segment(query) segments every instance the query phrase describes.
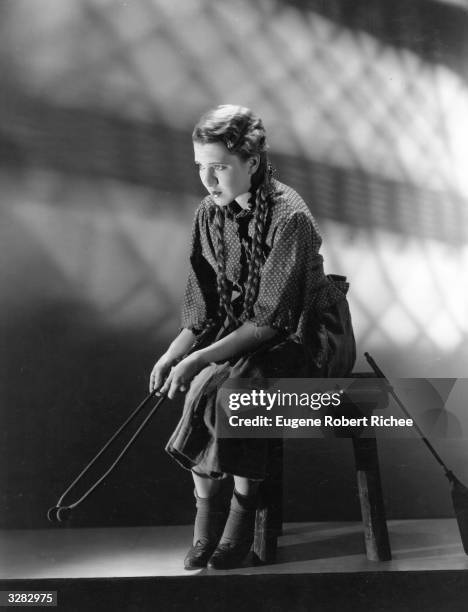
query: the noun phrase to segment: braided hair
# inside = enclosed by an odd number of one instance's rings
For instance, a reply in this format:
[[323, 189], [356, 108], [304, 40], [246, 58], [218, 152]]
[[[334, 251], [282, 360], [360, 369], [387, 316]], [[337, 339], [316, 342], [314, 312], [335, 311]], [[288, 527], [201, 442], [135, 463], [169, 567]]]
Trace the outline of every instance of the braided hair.
[[223, 318], [227, 317], [231, 325], [236, 326], [251, 317], [258, 291], [263, 259], [263, 244], [269, 194], [271, 187], [271, 167], [268, 161], [266, 135], [262, 120], [248, 108], [234, 105], [222, 105], [205, 113], [198, 122], [193, 130], [192, 141], [204, 144], [218, 142], [223, 143], [230, 153], [237, 155], [243, 162], [254, 156], [259, 155], [259, 164], [251, 179], [249, 202], [254, 211], [254, 231], [242, 313], [238, 321], [233, 311], [229, 286], [226, 275], [224, 240], [224, 212], [220, 206], [216, 207], [214, 223], [215, 231], [215, 251], [217, 263], [217, 287], [219, 298], [218, 317]]

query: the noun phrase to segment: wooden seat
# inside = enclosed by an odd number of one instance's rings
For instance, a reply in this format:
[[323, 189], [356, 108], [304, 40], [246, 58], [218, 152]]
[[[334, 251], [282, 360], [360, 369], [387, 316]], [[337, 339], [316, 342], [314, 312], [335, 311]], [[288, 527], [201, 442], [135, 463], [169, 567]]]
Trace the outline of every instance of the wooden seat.
[[[360, 438], [358, 434], [350, 436], [353, 446], [358, 490], [363, 524], [366, 553], [368, 559], [374, 561], [387, 561], [391, 559], [391, 552], [386, 521], [381, 482], [376, 437]], [[253, 547], [254, 557], [258, 563], [274, 563], [276, 555], [277, 540], [282, 528], [283, 468], [283, 439], [272, 439], [270, 442], [269, 477], [261, 484], [259, 504], [256, 515], [255, 535]], [[350, 378], [357, 379], [361, 378], [370, 379], [375, 378], [375, 390], [381, 397], [379, 408], [385, 407], [388, 402], [388, 397], [379, 380], [371, 373], [353, 373]], [[373, 406], [360, 406], [361, 414], [371, 414]], [[372, 388], [372, 381], [367, 381]]]

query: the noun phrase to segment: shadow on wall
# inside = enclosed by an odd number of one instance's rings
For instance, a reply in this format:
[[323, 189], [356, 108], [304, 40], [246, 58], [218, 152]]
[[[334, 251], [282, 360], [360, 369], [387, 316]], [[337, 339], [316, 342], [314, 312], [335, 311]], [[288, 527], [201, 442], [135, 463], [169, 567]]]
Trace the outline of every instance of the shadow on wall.
[[431, 63], [443, 63], [466, 80], [466, 59], [468, 55], [468, 42], [466, 36], [468, 25], [468, 13], [465, 7], [453, 5], [445, 0], [414, 0], [410, 3], [400, 0], [389, 3], [384, 0], [378, 0], [370, 3], [366, 0], [354, 0], [350, 3], [346, 0], [287, 0], [280, 5], [288, 4], [307, 14], [312, 11], [353, 30], [367, 32], [384, 43], [408, 50], [419, 55]]
[[[0, 111], [7, 127], [0, 135], [4, 163], [13, 168], [35, 167], [52, 169], [61, 173], [82, 176], [88, 179], [109, 179], [178, 195], [203, 193], [194, 167], [190, 133], [162, 123], [131, 120], [97, 110], [59, 107], [40, 99], [32, 99], [19, 92], [10, 92], [0, 100]], [[310, 158], [271, 151], [273, 165], [278, 168], [280, 180], [293, 185], [310, 205], [317, 218], [334, 220], [351, 228], [381, 230], [418, 239], [435, 239], [454, 246], [468, 243], [466, 199], [454, 189], [436, 190], [412, 184], [410, 175], [404, 182], [372, 174], [359, 167], [352, 168], [321, 162]]]

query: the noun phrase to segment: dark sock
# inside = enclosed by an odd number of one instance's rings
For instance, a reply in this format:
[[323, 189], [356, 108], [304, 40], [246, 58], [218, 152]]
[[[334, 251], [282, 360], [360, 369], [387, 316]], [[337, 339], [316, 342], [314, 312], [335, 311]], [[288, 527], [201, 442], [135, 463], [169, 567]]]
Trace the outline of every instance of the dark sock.
[[257, 494], [246, 496], [241, 494], [234, 489], [231, 501], [229, 516], [222, 536], [221, 543], [235, 543], [241, 541], [248, 541], [253, 539], [258, 495]]
[[226, 517], [226, 508], [222, 494], [219, 492], [214, 495], [207, 498], [202, 498], [198, 497], [195, 490], [196, 506], [197, 510], [194, 527], [194, 533], [193, 542], [195, 545], [197, 541], [217, 542], [222, 532]]

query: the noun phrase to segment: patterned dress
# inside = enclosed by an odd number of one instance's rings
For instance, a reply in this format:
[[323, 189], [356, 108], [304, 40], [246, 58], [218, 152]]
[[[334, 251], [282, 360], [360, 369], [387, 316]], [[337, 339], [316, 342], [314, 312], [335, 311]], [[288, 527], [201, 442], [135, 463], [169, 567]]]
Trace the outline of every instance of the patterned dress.
[[[233, 474], [259, 480], [264, 479], [267, 469], [267, 440], [217, 439], [215, 429], [215, 410], [217, 389], [227, 377], [249, 378], [344, 377], [351, 372], [355, 359], [355, 344], [346, 295], [349, 286], [344, 277], [325, 275], [319, 250], [322, 242], [316, 222], [304, 200], [291, 188], [273, 179], [269, 196], [263, 243], [263, 262], [257, 298], [249, 321], [258, 326], [268, 326], [278, 330], [278, 335], [258, 349], [236, 360], [207, 366], [194, 378], [186, 397], [183, 414], [165, 449], [184, 467], [215, 478]], [[189, 273], [182, 311], [182, 327], [190, 329], [196, 334], [201, 333], [217, 315], [219, 301], [216, 280], [215, 228], [214, 224], [216, 205], [208, 195], [197, 209], [193, 228]], [[234, 312], [238, 318], [242, 313], [254, 228], [253, 213], [233, 202], [223, 209], [225, 217], [224, 232], [226, 272]]]

